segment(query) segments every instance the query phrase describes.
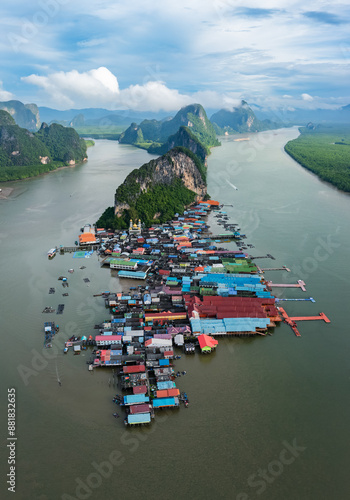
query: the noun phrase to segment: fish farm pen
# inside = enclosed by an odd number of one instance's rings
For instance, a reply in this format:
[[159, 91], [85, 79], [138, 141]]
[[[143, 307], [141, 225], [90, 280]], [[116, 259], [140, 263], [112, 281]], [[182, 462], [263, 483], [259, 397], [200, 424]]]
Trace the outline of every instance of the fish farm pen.
[[[77, 354], [91, 345], [91, 356], [87, 363], [90, 371], [112, 370], [114, 379], [118, 381], [118, 392], [111, 401], [122, 409], [126, 426], [150, 425], [162, 409], [189, 408], [189, 399], [186, 393], [180, 391], [176, 384], [178, 378], [187, 374], [176, 370], [176, 361], [181, 355], [210, 354], [220, 347], [220, 337], [240, 337], [263, 336], [270, 334], [279, 323], [284, 322], [290, 326], [296, 335], [301, 336], [296, 323], [303, 320], [329, 320], [323, 312], [318, 316], [289, 317], [272, 292], [273, 287], [298, 288], [305, 292], [305, 283], [299, 279], [297, 283], [275, 284], [264, 278], [263, 271], [291, 271], [285, 266], [264, 269], [255, 264], [256, 259], [276, 259], [270, 254], [255, 257], [244, 251], [255, 246], [241, 241], [246, 239], [236, 223], [230, 223], [219, 202], [209, 200], [191, 206], [181, 215], [176, 215], [172, 221], [147, 228], [142, 227], [141, 220], [134, 224], [131, 220], [129, 230], [112, 231], [85, 225], [79, 238], [79, 247], [60, 247], [60, 253], [73, 250], [75, 258], [88, 256], [97, 249], [102, 273], [107, 267], [111, 276], [123, 283], [125, 279], [133, 279], [136, 285], [117, 293], [106, 291], [94, 294], [109, 311], [107, 320], [93, 327], [96, 332], [88, 337], [72, 337], [66, 341], [64, 353], [71, 351]], [[207, 217], [211, 213], [216, 217], [217, 223], [231, 233], [211, 234]], [[57, 329], [53, 323], [45, 323], [45, 345], [49, 347]], [[237, 244], [235, 251], [221, 245], [227, 241]], [[59, 304], [57, 314], [63, 313], [64, 304]], [[112, 413], [115, 418], [119, 419], [119, 413]]]

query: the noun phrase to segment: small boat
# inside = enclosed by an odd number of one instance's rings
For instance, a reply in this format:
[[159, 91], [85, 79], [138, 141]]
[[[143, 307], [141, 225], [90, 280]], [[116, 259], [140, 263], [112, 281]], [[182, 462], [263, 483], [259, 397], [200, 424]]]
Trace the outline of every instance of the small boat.
[[50, 249], [47, 253], [48, 255], [48, 258], [52, 258], [56, 255], [57, 249], [55, 248]]
[[69, 273], [73, 273], [74, 271], [74, 269], [69, 269], [68, 271]]

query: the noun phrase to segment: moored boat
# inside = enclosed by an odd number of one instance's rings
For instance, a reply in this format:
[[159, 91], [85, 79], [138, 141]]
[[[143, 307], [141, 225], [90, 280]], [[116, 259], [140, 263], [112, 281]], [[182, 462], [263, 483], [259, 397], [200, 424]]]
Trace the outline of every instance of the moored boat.
[[57, 250], [56, 248], [52, 248], [48, 251], [47, 255], [48, 253], [48, 258], [53, 258], [56, 254]]

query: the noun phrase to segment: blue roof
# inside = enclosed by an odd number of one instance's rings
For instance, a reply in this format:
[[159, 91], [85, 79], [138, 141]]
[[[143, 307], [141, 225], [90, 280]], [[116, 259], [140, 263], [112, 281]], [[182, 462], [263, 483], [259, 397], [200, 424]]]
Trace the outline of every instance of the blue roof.
[[141, 279], [145, 279], [147, 275], [145, 272], [136, 271], [132, 272], [133, 271], [127, 271], [121, 270], [118, 272], [118, 276], [121, 277], [126, 277]]
[[160, 359], [159, 361], [159, 365], [162, 366], [168, 366], [170, 365], [170, 361], [167, 359]]
[[157, 408], [165, 406], [177, 406], [178, 404], [173, 396], [169, 398], [157, 398], [153, 399], [153, 407], [156, 408]]
[[140, 414], [128, 415], [127, 420], [128, 424], [148, 423], [151, 421], [151, 417], [150, 413], [138, 413]]
[[160, 390], [175, 388], [176, 386], [175, 382], [171, 381], [164, 381], [160, 382], [157, 382], [157, 389]]
[[128, 405], [131, 404], [136, 404], [145, 403], [149, 402], [149, 397], [144, 395], [145, 394], [137, 394], [133, 395], [128, 395], [124, 396], [124, 404]]

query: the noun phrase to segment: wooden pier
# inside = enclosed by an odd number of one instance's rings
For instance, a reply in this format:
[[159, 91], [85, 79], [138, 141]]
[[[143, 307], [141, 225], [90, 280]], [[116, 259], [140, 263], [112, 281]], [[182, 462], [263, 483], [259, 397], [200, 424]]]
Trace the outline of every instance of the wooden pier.
[[60, 254], [69, 253], [80, 251], [88, 251], [95, 250], [99, 248], [99, 244], [94, 244], [92, 245], [79, 246], [65, 247], [59, 247]]
[[262, 273], [266, 271], [285, 271], [290, 272], [290, 269], [285, 266], [283, 266], [279, 268], [278, 267], [274, 268], [261, 268], [258, 266], [257, 266], [259, 273]]
[[306, 292], [305, 283], [303, 280], [298, 280], [297, 284], [275, 284], [270, 281], [267, 281], [266, 283], [268, 288], [271, 289], [272, 287], [287, 288], [299, 288], [304, 292]]
[[289, 317], [285, 310], [281, 307], [277, 307], [281, 313], [286, 324], [287, 324], [291, 327], [294, 332], [296, 336], [300, 337], [301, 336], [299, 331], [298, 330], [296, 322], [299, 321], [305, 321], [322, 320], [326, 322], [326, 323], [330, 323], [330, 321], [326, 315], [322, 312], [317, 316], [307, 316], [293, 317]]
[[275, 298], [276, 303], [277, 302], [284, 301], [310, 301], [314, 303], [316, 302], [314, 298], [310, 297], [308, 298]]
[[259, 259], [264, 259], [269, 258], [273, 260], [275, 260], [275, 258], [270, 254], [265, 255], [267, 256], [250, 256], [248, 257], [252, 260]]

